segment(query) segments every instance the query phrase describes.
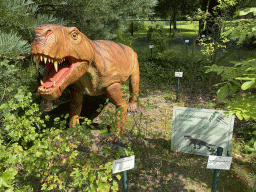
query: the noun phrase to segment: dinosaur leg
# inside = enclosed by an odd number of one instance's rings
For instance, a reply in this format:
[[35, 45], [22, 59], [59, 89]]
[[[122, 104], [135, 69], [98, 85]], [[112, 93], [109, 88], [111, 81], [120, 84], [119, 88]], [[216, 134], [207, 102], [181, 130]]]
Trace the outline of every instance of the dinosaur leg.
[[[117, 108], [122, 108], [123, 110], [122, 114], [121, 115], [121, 119], [120, 121], [116, 121], [117, 126], [119, 127], [120, 133], [119, 135], [122, 135], [123, 133], [123, 129], [126, 115], [127, 111], [127, 104], [125, 98], [123, 98], [123, 93], [121, 89], [122, 87], [120, 83], [115, 83], [106, 88], [105, 94], [116, 107]], [[120, 117], [120, 114], [117, 110], [116, 114]]]
[[137, 104], [136, 102], [139, 90], [139, 84], [140, 78], [139, 67], [137, 57], [135, 60], [135, 64], [136, 63], [134, 72], [132, 74], [129, 79], [130, 81], [129, 85], [130, 97], [128, 107], [128, 111], [135, 114], [137, 111]]
[[79, 120], [78, 118], [80, 115], [82, 107], [83, 97], [83, 93], [80, 89], [76, 89], [78, 88], [74, 86], [71, 86], [71, 95], [70, 112], [70, 121], [72, 121], [72, 125], [73, 127], [77, 124], [79, 124]]

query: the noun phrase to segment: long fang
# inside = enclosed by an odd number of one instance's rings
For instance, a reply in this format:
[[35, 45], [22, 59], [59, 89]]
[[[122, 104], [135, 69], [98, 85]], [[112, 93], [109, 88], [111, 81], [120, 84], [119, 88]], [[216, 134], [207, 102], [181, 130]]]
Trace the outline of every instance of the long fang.
[[55, 71], [58, 72], [58, 64], [56, 60], [54, 63], [54, 65]]

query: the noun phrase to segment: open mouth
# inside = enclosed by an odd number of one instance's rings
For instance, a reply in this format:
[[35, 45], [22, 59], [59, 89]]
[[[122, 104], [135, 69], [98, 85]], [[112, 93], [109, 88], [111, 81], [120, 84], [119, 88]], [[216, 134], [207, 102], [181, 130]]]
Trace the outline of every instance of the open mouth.
[[33, 54], [32, 56], [33, 60], [36, 64], [37, 71], [39, 66], [39, 62], [45, 64], [45, 70], [43, 78], [40, 82], [41, 85], [38, 88], [38, 92], [41, 94], [51, 94], [56, 91], [61, 93], [63, 90], [60, 89], [60, 86], [66, 78], [70, 75], [73, 70], [74, 69], [80, 65], [83, 60], [80, 60], [70, 56], [64, 57], [60, 59], [53, 58], [49, 56], [40, 54]]

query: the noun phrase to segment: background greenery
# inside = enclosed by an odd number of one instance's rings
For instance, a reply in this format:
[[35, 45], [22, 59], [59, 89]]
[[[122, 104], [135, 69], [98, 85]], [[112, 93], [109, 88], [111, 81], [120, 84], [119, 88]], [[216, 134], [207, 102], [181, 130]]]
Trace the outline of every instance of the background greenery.
[[[0, 2], [0, 128], [0, 191], [98, 191], [117, 191], [120, 187], [121, 174], [111, 175], [112, 162], [122, 155], [136, 155], [136, 167], [131, 174], [131, 186], [134, 190], [149, 191], [151, 182], [146, 182], [137, 175], [144, 172], [147, 179], [170, 182], [174, 179], [169, 174], [173, 171], [164, 169], [177, 161], [180, 163], [179, 168], [187, 172], [192, 168], [196, 175], [187, 180], [188, 186], [181, 183], [173, 183], [173, 189], [178, 186], [189, 187], [201, 168], [193, 162], [206, 161], [202, 158], [170, 151], [172, 106], [202, 107], [216, 109], [224, 109], [236, 115], [241, 125], [234, 128], [234, 133], [241, 133], [233, 141], [234, 165], [230, 172], [225, 172], [225, 177], [230, 177], [230, 183], [219, 183], [223, 191], [252, 190], [255, 179], [256, 129], [255, 90], [256, 86], [255, 73], [255, 24], [256, 6], [254, 1], [246, 0], [218, 0], [211, 12], [204, 9], [205, 0], [189, 1], [142, 0], [138, 1], [93, 0], [89, 1], [75, 0], [58, 1], [36, 0], [9, 0]], [[123, 137], [122, 140], [127, 142], [128, 146], [114, 149], [106, 142], [99, 152], [87, 150], [93, 145], [91, 129], [96, 129], [91, 120], [86, 118], [82, 126], [67, 129], [68, 115], [64, 114], [58, 115], [46, 114], [39, 109], [39, 100], [36, 94], [38, 84], [35, 66], [30, 60], [30, 45], [33, 39], [33, 32], [36, 26], [43, 23], [55, 23], [68, 26], [75, 26], [91, 39], [110, 39], [132, 47], [138, 53], [141, 73], [141, 100], [140, 107], [146, 112], [136, 120], [131, 117], [127, 118], [126, 128], [132, 135], [130, 139]], [[182, 83], [180, 100], [176, 102], [176, 80], [173, 74], [179, 69], [185, 73]], [[199, 27], [204, 22], [209, 21], [210, 17], [220, 28], [202, 38], [200, 36], [209, 24]], [[113, 126], [114, 113], [107, 109], [101, 119], [101, 124]], [[155, 185], [157, 190], [169, 191], [170, 187], [162, 181], [162, 185]], [[192, 191], [197, 187], [208, 192], [212, 186], [208, 181], [205, 187], [197, 185]], [[99, 133], [107, 139], [110, 135], [106, 128], [102, 128]], [[192, 103], [193, 98], [206, 98], [206, 102]], [[159, 120], [154, 119], [157, 115], [145, 111], [153, 111], [156, 107], [159, 111]], [[198, 180], [203, 181], [211, 172], [206, 170]], [[167, 108], [161, 107], [161, 103], [169, 103]], [[150, 156], [141, 152], [149, 150]], [[150, 44], [154, 45], [151, 56]], [[182, 157], [189, 160], [185, 162], [181, 161]], [[188, 44], [183, 43], [185, 39], [189, 40]], [[145, 159], [153, 159], [150, 163]], [[152, 21], [161, 19], [167, 21]], [[157, 100], [160, 105], [154, 105]], [[142, 22], [143, 19], [152, 20]], [[240, 172], [236, 167], [242, 168]]]

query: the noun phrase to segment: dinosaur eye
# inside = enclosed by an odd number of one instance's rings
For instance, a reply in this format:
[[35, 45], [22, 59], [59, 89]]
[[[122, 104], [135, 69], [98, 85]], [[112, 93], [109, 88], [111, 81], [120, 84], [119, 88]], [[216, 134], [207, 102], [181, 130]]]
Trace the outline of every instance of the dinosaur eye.
[[77, 35], [75, 31], [73, 34], [72, 32], [72, 36], [75, 40], [77, 37]]

